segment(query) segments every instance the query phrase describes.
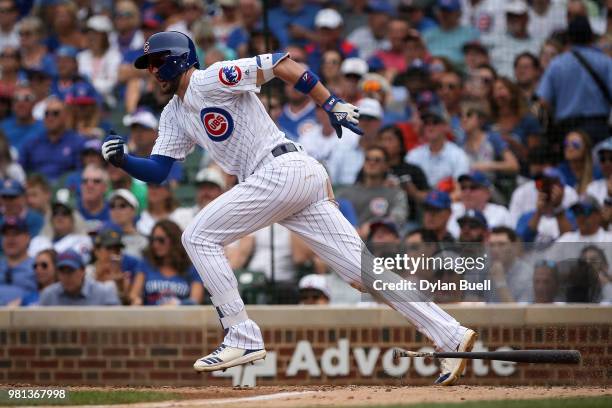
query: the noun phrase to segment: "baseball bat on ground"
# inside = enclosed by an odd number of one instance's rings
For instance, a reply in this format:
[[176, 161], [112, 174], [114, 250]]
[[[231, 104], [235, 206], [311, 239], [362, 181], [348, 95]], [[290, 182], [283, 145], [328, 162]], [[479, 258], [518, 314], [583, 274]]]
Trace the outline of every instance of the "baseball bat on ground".
[[565, 364], [578, 364], [581, 360], [581, 355], [579, 351], [575, 350], [519, 350], [503, 351], [481, 352], [415, 352], [396, 348], [394, 351], [394, 358], [409, 357], [451, 358], [457, 358], [478, 359], [506, 361], [528, 363], [542, 363]]

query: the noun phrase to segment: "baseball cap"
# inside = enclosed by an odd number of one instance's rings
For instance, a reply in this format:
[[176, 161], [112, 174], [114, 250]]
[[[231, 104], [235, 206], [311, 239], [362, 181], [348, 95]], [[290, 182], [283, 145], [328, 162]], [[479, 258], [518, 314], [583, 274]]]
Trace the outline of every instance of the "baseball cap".
[[121, 198], [123, 199], [131, 206], [136, 210], [138, 210], [139, 206], [138, 201], [132, 192], [126, 189], [118, 189], [114, 191], [113, 191], [109, 197], [108, 201], [110, 202], [116, 198]]
[[469, 173], [458, 176], [458, 180], [461, 184], [461, 182], [467, 180], [477, 184], [482, 187], [491, 188], [491, 182], [488, 178], [483, 172], [475, 170]]
[[132, 115], [127, 115], [123, 118], [123, 122], [124, 126], [129, 127], [133, 125], [139, 125], [151, 129], [157, 129], [158, 125], [158, 121], [154, 114], [150, 111], [145, 108], [139, 108]]
[[583, 44], [591, 42], [593, 39], [593, 33], [591, 25], [589, 21], [588, 17], [582, 16], [576, 16], [569, 22], [567, 31], [570, 42], [574, 43]]
[[209, 183], [214, 184], [221, 188], [221, 189], [225, 190], [226, 186], [226, 183], [224, 178], [220, 171], [215, 168], [205, 168], [200, 170], [196, 175], [195, 180], [196, 184], [200, 184]]
[[361, 77], [368, 73], [369, 68], [368, 63], [364, 60], [360, 58], [355, 57], [351, 57], [344, 60], [341, 65], [340, 70], [343, 75], [347, 75], [351, 74], [360, 76]]
[[73, 211], [73, 209], [69, 203], [67, 202], [57, 201], [52, 204], [51, 210], [52, 208], [52, 215], [56, 215], [60, 213], [66, 213], [71, 215]]
[[451, 209], [451, 200], [449, 194], [438, 190], [431, 190], [427, 195], [423, 203], [425, 207], [440, 209]]
[[598, 154], [603, 151], [612, 151], [612, 137], [606, 139], [596, 146], [596, 151], [597, 149]]
[[78, 49], [72, 46], [67, 45], [63, 45], [58, 48], [55, 53], [56, 57], [65, 57], [76, 58], [78, 53]]
[[470, 41], [463, 45], [462, 50], [464, 54], [472, 50], [476, 51], [482, 54], [488, 54], [488, 50], [487, 49], [483, 44], [478, 41]]
[[298, 284], [299, 290], [307, 290], [305, 289], [317, 290], [321, 292], [329, 299], [331, 298], [330, 294], [330, 290], [325, 276], [320, 274], [310, 274], [301, 278]]
[[113, 30], [113, 26], [110, 18], [104, 15], [94, 15], [88, 19], [86, 24], [86, 28], [98, 32], [109, 33]]
[[421, 114], [421, 120], [424, 122], [431, 121], [436, 124], [440, 124], [445, 123], [447, 122], [445, 117], [439, 110], [434, 108], [435, 107], [431, 107], [428, 109], [424, 110]]
[[401, 11], [409, 11], [417, 9], [424, 9], [428, 4], [428, 0], [401, 0], [398, 5], [398, 10]]
[[537, 174], [534, 178], [537, 180], [543, 178], [547, 178], [559, 180], [558, 181], [565, 186], [564, 177], [560, 170], [556, 168], [552, 167], [546, 167], [541, 173]]
[[528, 13], [528, 6], [525, 1], [521, 0], [509, 0], [511, 1], [507, 1], [504, 7], [504, 11], [508, 14], [521, 15]]
[[339, 27], [343, 24], [343, 19], [341, 15], [335, 10], [330, 8], [326, 8], [318, 11], [315, 18], [315, 27], [322, 28], [335, 29]]
[[465, 223], [471, 221], [475, 221], [483, 227], [488, 229], [488, 224], [486, 218], [482, 212], [478, 210], [468, 209], [459, 219], [458, 217], [457, 223], [461, 226]]
[[369, 0], [366, 7], [366, 12], [373, 13], [382, 13], [392, 15], [395, 13], [394, 7], [386, 0]]
[[81, 152], [83, 154], [93, 152], [97, 153], [101, 153], [101, 149], [102, 143], [103, 142], [98, 139], [89, 139], [83, 144], [83, 148]]
[[460, 11], [461, 9], [461, 5], [460, 0], [438, 0], [437, 5], [437, 7], [441, 10], [449, 12], [453, 12]]
[[99, 231], [96, 236], [94, 240], [94, 245], [98, 247], [114, 247], [119, 246], [123, 247], [122, 236], [120, 232], [114, 229], [106, 227]]
[[74, 83], [70, 88], [66, 96], [65, 100], [67, 104], [72, 105], [90, 105], [97, 104], [100, 100], [99, 95], [95, 89], [90, 83], [86, 81], [81, 80]]
[[360, 116], [363, 119], [364, 116], [376, 119], [382, 119], [383, 115], [383, 110], [381, 104], [376, 99], [370, 98], [363, 98], [357, 102], [357, 107], [359, 108]]
[[383, 218], [385, 219], [380, 219], [370, 224], [370, 229], [368, 238], [371, 238], [374, 234], [379, 228], [386, 228], [399, 238], [399, 233], [397, 225], [391, 219]]
[[590, 195], [586, 194], [581, 196], [577, 202], [570, 207], [570, 209], [576, 216], [581, 215], [585, 215], [587, 216], [595, 212], [599, 212], [601, 210], [601, 206], [597, 200], [597, 199]]
[[23, 185], [17, 181], [12, 179], [4, 179], [0, 188], [0, 196], [19, 196], [24, 194], [25, 190]]
[[73, 250], [67, 250], [67, 251], [60, 253], [57, 258], [57, 269], [65, 267], [75, 270], [85, 267], [84, 266], [82, 258], [78, 253]]
[[7, 229], [13, 229], [22, 232], [29, 232], [25, 219], [18, 217], [5, 217], [0, 228], [0, 230], [3, 234]]

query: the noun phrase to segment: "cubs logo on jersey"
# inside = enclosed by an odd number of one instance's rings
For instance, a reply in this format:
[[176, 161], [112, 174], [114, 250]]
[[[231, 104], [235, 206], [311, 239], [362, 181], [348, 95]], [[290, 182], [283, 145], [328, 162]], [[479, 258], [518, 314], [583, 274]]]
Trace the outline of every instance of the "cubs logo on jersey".
[[235, 65], [230, 66], [225, 66], [220, 68], [218, 76], [221, 83], [227, 86], [235, 86], [241, 81], [242, 77], [242, 72], [240, 68]]
[[212, 107], [210, 108], [205, 108], [201, 110], [200, 116], [206, 132], [209, 137], [212, 141], [219, 142], [223, 141], [229, 138], [234, 129], [234, 124], [233, 119], [227, 111], [221, 108]]

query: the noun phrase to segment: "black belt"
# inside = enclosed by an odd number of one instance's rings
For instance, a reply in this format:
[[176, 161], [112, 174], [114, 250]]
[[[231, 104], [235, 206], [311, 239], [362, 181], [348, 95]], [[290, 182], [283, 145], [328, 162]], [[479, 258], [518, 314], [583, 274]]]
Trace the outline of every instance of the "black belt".
[[287, 143], [275, 147], [271, 152], [274, 157], [277, 157], [284, 154], [292, 152], [296, 152], [300, 150], [292, 143]]

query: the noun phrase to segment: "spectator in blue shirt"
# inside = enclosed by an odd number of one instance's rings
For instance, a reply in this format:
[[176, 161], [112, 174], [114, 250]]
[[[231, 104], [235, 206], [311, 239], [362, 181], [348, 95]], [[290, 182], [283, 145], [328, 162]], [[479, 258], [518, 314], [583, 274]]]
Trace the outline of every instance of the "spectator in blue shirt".
[[561, 173], [566, 184], [574, 188], [579, 195], [586, 193], [586, 190], [591, 181], [602, 178], [601, 170], [593, 164], [592, 151], [592, 143], [588, 134], [581, 130], [575, 130], [568, 133], [564, 141], [564, 156], [565, 160], [559, 164], [558, 169]]
[[59, 254], [57, 260], [58, 278], [58, 282], [51, 285], [42, 291], [39, 302], [41, 306], [96, 306], [119, 305], [120, 301], [118, 297], [116, 287], [106, 283], [98, 282], [86, 275], [82, 258], [78, 253], [72, 250], [67, 251]]
[[44, 249], [36, 254], [33, 265], [33, 269], [36, 277], [37, 287], [36, 289], [25, 296], [21, 301], [21, 306], [34, 306], [39, 304], [39, 298], [40, 294], [44, 289], [57, 282], [57, 270], [56, 266], [57, 258], [57, 254], [55, 250], [51, 249]]
[[587, 132], [595, 145], [610, 135], [608, 121], [611, 108], [610, 101], [584, 65], [580, 61], [577, 56], [582, 57], [599, 78], [604, 88], [607, 87], [608, 95], [612, 95], [612, 58], [593, 46], [594, 36], [587, 17], [579, 16], [570, 21], [568, 29], [568, 37], [572, 48], [556, 57], [549, 65], [545, 71], [536, 92], [543, 102], [554, 114], [554, 120], [557, 126], [556, 141], [559, 146], [563, 138], [564, 134], [568, 129], [581, 128]]
[[0, 306], [13, 305], [19, 305], [24, 297], [29, 293], [37, 289], [36, 278], [33, 269], [33, 259], [28, 256], [27, 251], [30, 240], [27, 226], [23, 220], [13, 217], [4, 219], [0, 231], [2, 234], [2, 248], [4, 253], [4, 257], [0, 262]]
[[203, 298], [203, 286], [200, 278], [191, 264], [188, 256], [183, 247], [181, 240], [182, 231], [177, 224], [169, 220], [163, 220], [156, 223], [152, 230], [149, 247], [144, 251], [144, 260], [136, 277], [130, 297], [132, 305], [176, 305], [181, 304], [185, 305], [200, 304]]
[[65, 45], [58, 48], [55, 54], [56, 59], [57, 75], [51, 86], [51, 94], [56, 95], [63, 100], [70, 90], [72, 86], [77, 80], [81, 79], [78, 72], [78, 64], [77, 59], [78, 49], [74, 47]]
[[67, 127], [68, 116], [64, 103], [56, 97], [48, 97], [44, 120], [45, 130], [29, 140], [23, 145], [20, 154], [20, 163], [26, 172], [35, 172], [45, 174], [50, 181], [55, 182], [64, 174], [80, 167], [80, 155], [84, 141], [84, 139]]
[[78, 201], [77, 208], [79, 212], [85, 220], [87, 224], [87, 230], [92, 231], [99, 230], [101, 226], [110, 221], [110, 210], [105, 195], [109, 187], [109, 177], [107, 171], [103, 168], [94, 164], [89, 164], [83, 171], [81, 179], [81, 193]]
[[26, 201], [24, 185], [14, 180], [6, 179], [1, 182], [0, 189], [0, 201], [2, 209], [0, 213], [0, 224], [6, 218], [18, 218], [24, 221], [28, 229], [30, 236], [35, 237], [41, 230], [44, 223], [44, 217], [39, 213], [29, 208]]
[[287, 138], [296, 141], [317, 123], [316, 114], [316, 104], [308, 97], [302, 93], [294, 89], [293, 85], [287, 84], [284, 89], [287, 101], [278, 120], [278, 124], [282, 131], [284, 131]]
[[400, 0], [398, 7], [398, 11], [399, 17], [406, 21], [408, 21], [412, 27], [422, 33], [430, 29], [437, 27], [438, 25], [435, 20], [429, 17], [425, 13], [425, 9], [430, 1], [426, 0]]
[[304, 0], [282, 0], [281, 5], [270, 10], [268, 17], [271, 30], [275, 37], [279, 40], [281, 49], [290, 44], [295, 44], [303, 46], [311, 39], [313, 38], [314, 20], [319, 7], [313, 4], [305, 4]]
[[36, 101], [36, 97], [33, 91], [29, 86], [22, 85], [17, 87], [13, 96], [13, 115], [0, 122], [0, 128], [6, 136], [11, 146], [18, 152], [25, 142], [39, 133], [44, 129], [43, 123], [34, 119], [32, 112]]

